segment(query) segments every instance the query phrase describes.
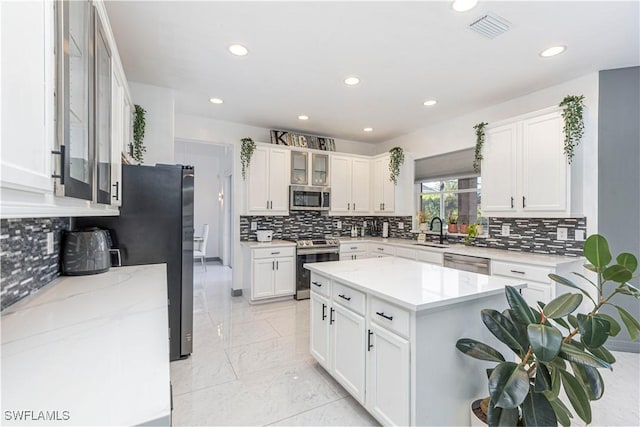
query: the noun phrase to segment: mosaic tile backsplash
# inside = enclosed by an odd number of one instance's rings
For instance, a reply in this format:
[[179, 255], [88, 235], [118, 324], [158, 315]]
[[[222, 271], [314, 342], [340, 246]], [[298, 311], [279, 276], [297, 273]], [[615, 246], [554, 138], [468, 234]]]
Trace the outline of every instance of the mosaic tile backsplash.
[[[479, 247], [546, 254], [573, 256], [582, 256], [583, 241], [575, 241], [575, 230], [582, 230], [586, 236], [587, 218], [496, 218], [489, 218], [489, 236], [473, 239], [471, 245]], [[359, 231], [364, 220], [369, 224], [375, 219], [379, 222], [389, 222], [389, 235], [394, 238], [415, 239], [417, 234], [411, 232], [412, 217], [330, 217], [317, 212], [293, 213], [289, 216], [240, 216], [240, 236], [242, 241], [256, 241], [256, 232], [250, 230], [250, 221], [257, 221], [257, 229], [270, 229], [274, 231], [274, 239], [296, 239], [306, 236], [324, 236], [349, 237], [352, 225], [356, 225]], [[564, 227], [568, 229], [568, 240], [557, 240], [557, 227]], [[451, 235], [448, 239], [449, 243], [464, 243], [464, 237]], [[510, 235], [506, 237], [500, 234], [504, 224], [510, 225]], [[342, 230], [336, 227], [338, 221], [342, 221]], [[398, 225], [401, 221], [405, 228], [401, 231]], [[429, 235], [428, 238], [435, 240], [437, 236]], [[370, 232], [366, 229], [366, 235], [371, 236]]]
[[[366, 236], [371, 236], [370, 227], [374, 219], [380, 223], [389, 222], [389, 237], [413, 239], [415, 235], [410, 232], [412, 221], [412, 216], [382, 217], [366, 216], [352, 217], [344, 216], [332, 217], [312, 211], [293, 212], [288, 216], [240, 216], [240, 241], [257, 241], [256, 232], [250, 230], [250, 222], [255, 221], [259, 230], [269, 229], [274, 231], [273, 239], [297, 239], [310, 236], [350, 237], [352, 226], [356, 226], [360, 237], [363, 221], [367, 221]], [[342, 224], [342, 228], [338, 229], [337, 224], [339, 220]], [[404, 229], [400, 231], [399, 224], [403, 223]]]
[[[0, 290], [0, 309], [4, 309], [46, 285], [60, 275], [59, 260], [62, 231], [69, 229], [69, 218], [18, 218], [16, 219], [2, 219], [0, 239], [1, 259]], [[50, 231], [54, 231], [54, 251], [51, 255], [46, 255], [47, 235]]]

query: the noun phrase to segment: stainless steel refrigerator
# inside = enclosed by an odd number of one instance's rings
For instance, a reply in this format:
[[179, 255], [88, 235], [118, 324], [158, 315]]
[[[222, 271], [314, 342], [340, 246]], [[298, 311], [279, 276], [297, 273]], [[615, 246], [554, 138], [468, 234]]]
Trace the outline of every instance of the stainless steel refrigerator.
[[167, 267], [170, 340], [170, 359], [175, 360], [186, 357], [192, 352], [193, 308], [193, 243], [194, 223], [193, 219], [194, 199], [194, 170], [192, 166], [171, 165], [141, 166], [133, 165], [123, 165], [122, 190], [122, 204], [120, 217], [92, 217], [76, 218], [75, 228], [94, 226], [109, 230], [113, 241], [112, 247], [120, 250], [123, 266], [159, 263], [166, 263]]

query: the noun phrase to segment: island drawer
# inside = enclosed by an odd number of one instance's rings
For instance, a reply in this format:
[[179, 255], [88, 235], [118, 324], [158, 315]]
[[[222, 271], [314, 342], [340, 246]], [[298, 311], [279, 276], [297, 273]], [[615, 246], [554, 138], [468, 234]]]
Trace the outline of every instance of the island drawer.
[[370, 305], [369, 316], [372, 321], [382, 326], [406, 337], [409, 337], [410, 329], [410, 313], [404, 309], [374, 297], [370, 297]]
[[312, 291], [330, 298], [331, 290], [331, 281], [326, 277], [313, 272], [311, 272], [310, 287]]
[[253, 249], [253, 258], [256, 259], [268, 258], [281, 257], [295, 257], [295, 247], [275, 247], [273, 248], [267, 248]]
[[335, 302], [347, 307], [356, 312], [363, 315], [365, 314], [365, 294], [362, 292], [354, 289], [341, 283], [334, 282], [332, 288], [332, 295]]
[[551, 280], [547, 275], [554, 272], [554, 270], [550, 268], [514, 263], [499, 261], [492, 261], [491, 266], [491, 271], [492, 275], [497, 275], [515, 278], [526, 279], [539, 282], [547, 283]]

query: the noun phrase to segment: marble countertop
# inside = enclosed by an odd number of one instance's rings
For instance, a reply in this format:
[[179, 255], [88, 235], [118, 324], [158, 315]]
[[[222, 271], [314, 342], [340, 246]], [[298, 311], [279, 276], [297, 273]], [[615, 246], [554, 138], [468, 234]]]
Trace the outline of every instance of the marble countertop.
[[291, 241], [282, 240], [274, 239], [270, 242], [245, 241], [241, 241], [241, 245], [247, 247], [252, 248], [266, 248], [287, 247], [296, 247], [296, 243]]
[[526, 287], [526, 283], [515, 279], [508, 279], [467, 272], [395, 257], [385, 257], [358, 260], [312, 263], [304, 264], [305, 268], [361, 290], [372, 295], [414, 311], [441, 307], [503, 292], [506, 285], [522, 288]]
[[341, 243], [382, 243], [428, 251], [443, 253], [444, 252], [488, 258], [492, 260], [504, 261], [555, 267], [565, 264], [575, 262], [582, 259], [579, 257], [549, 255], [525, 252], [468, 246], [461, 244], [455, 244], [449, 245], [445, 248], [424, 246], [418, 245], [416, 240], [401, 239], [395, 238], [367, 237], [348, 238], [339, 238]]
[[[166, 266], [161, 264], [115, 268], [105, 273], [91, 276], [61, 277], [34, 294], [4, 310], [1, 317], [2, 345], [2, 425], [137, 425], [145, 423], [156, 425], [169, 425], [171, 417]], [[58, 411], [56, 415], [62, 419], [67, 411], [68, 419], [63, 421], [26, 421], [7, 420], [6, 411], [34, 410], [33, 418], [41, 411]]]

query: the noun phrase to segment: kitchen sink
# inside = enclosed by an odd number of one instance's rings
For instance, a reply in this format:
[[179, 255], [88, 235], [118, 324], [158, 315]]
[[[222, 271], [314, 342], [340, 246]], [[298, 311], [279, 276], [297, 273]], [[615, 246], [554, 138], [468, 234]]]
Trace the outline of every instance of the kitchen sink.
[[446, 244], [441, 244], [429, 242], [417, 242], [419, 243], [415, 243], [415, 245], [428, 247], [441, 248], [449, 248], [450, 246]]

